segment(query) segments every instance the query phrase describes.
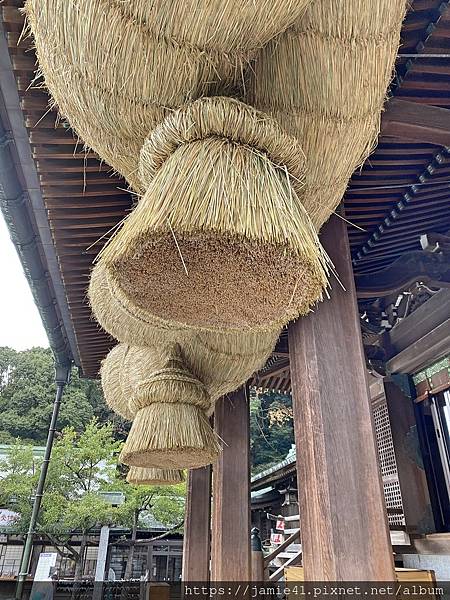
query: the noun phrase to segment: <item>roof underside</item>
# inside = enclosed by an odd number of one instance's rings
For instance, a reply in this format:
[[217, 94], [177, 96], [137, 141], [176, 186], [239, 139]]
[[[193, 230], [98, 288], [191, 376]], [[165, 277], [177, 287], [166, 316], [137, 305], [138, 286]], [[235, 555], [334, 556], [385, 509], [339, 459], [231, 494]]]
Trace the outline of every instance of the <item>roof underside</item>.
[[[49, 107], [49, 96], [35, 79], [35, 55], [29, 48], [29, 40], [20, 39], [24, 19], [18, 9], [23, 3], [17, 0], [5, 0], [3, 6], [3, 23], [24, 119], [57, 257], [67, 304], [70, 320], [65, 325], [72, 350], [85, 376], [97, 377], [100, 362], [115, 341], [95, 324], [86, 300], [86, 292], [92, 263], [111, 231], [132, 207], [132, 197], [126, 190], [125, 182], [111, 173], [107, 165], [100, 163], [95, 153], [85, 151], [82, 144]], [[346, 217], [353, 225], [347, 226], [356, 274], [372, 273], [391, 264], [394, 260], [406, 252], [420, 248], [420, 235], [429, 232], [446, 233], [450, 228], [448, 194], [450, 178], [450, 147], [392, 137], [388, 126], [384, 128], [377, 148], [361, 170], [353, 176], [344, 199]], [[395, 97], [414, 102], [448, 109], [450, 105], [450, 3], [437, 0], [414, 0], [403, 27], [401, 55], [430, 54], [431, 58], [399, 57], [397, 64], [397, 76], [390, 91]], [[278, 352], [272, 360], [273, 380], [284, 378], [284, 387], [290, 386], [287, 378], [288, 360], [286, 339], [282, 338]], [[445, 58], [434, 57], [444, 54]]]

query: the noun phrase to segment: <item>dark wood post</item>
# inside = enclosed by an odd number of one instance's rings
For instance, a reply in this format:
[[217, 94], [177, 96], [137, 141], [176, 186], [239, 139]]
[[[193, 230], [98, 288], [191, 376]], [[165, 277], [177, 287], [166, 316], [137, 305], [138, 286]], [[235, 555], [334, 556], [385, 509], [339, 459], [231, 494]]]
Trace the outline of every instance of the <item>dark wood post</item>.
[[188, 475], [186, 513], [183, 546], [183, 562], [182, 577], [183, 581], [204, 582], [209, 581], [210, 553], [211, 487], [211, 465], [202, 468], [190, 470]]
[[356, 296], [346, 226], [343, 220], [333, 215], [321, 233], [321, 240], [333, 262], [345, 291], [333, 277], [331, 299], [326, 299], [315, 308], [313, 313], [290, 325], [289, 344], [293, 393], [295, 435], [297, 451], [297, 465], [304, 568], [306, 580], [368, 581], [394, 581], [393, 561], [380, 475], [377, 463], [375, 442]]
[[216, 581], [249, 581], [251, 576], [250, 531], [250, 456], [249, 433], [249, 401], [246, 388], [242, 388], [232, 394], [222, 398], [217, 402], [214, 415], [215, 429], [223, 444], [223, 452], [213, 468], [213, 503], [211, 580]]
[[[386, 379], [384, 383], [384, 389], [391, 430], [400, 488], [406, 525], [409, 531], [423, 533], [430, 533], [435, 531], [430, 500], [425, 472], [421, 464], [421, 457], [414, 452], [414, 439], [417, 427], [414, 412], [414, 403], [405, 390], [398, 386], [395, 381], [390, 381]], [[408, 376], [400, 375], [397, 379], [405, 381]], [[413, 439], [408, 445], [408, 437]]]

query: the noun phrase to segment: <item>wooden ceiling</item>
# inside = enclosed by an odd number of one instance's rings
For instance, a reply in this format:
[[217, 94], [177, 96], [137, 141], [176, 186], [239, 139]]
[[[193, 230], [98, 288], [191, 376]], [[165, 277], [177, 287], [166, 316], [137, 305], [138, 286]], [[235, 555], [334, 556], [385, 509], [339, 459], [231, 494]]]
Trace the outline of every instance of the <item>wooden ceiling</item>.
[[[49, 98], [40, 81], [35, 81], [35, 54], [29, 47], [29, 40], [20, 38], [24, 19], [19, 10], [22, 2], [18, 0], [5, 0], [2, 6], [3, 22], [25, 122], [57, 255], [76, 341], [82, 374], [91, 377], [97, 376], [100, 362], [115, 342], [94, 321], [86, 300], [86, 292], [92, 263], [111, 231], [131, 208], [132, 199], [123, 180], [112, 175], [107, 165], [101, 163], [94, 153], [85, 151], [82, 144], [49, 107]], [[388, 126], [384, 129], [378, 147], [360, 171], [353, 176], [344, 200], [347, 220], [355, 224], [348, 227], [355, 273], [371, 273], [390, 264], [405, 252], [420, 248], [419, 235], [428, 232], [445, 232], [450, 229], [448, 194], [450, 182], [450, 149], [441, 144], [437, 145], [393, 137]], [[404, 24], [396, 77], [391, 91], [395, 97], [418, 103], [450, 108], [450, 3], [434, 0], [415, 0]], [[281, 339], [281, 351], [275, 356], [264, 380], [277, 388], [281, 380], [288, 383], [287, 343]], [[415, 58], [417, 54], [431, 58]]]
[[[431, 231], [446, 232], [450, 226], [448, 195], [450, 179], [450, 148], [424, 143], [412, 143], [406, 139], [392, 138], [388, 128], [380, 139], [379, 145], [359, 173], [355, 173], [345, 196], [346, 217], [352, 222], [366, 230], [362, 232], [355, 228], [349, 227], [355, 273], [372, 272], [390, 264], [405, 251], [420, 249], [419, 234]], [[418, 103], [446, 108], [450, 108], [450, 3], [426, 0], [415, 0], [408, 14], [402, 30], [402, 42], [399, 55], [410, 55], [397, 61], [397, 76], [393, 83], [391, 92], [395, 97]], [[422, 58], [429, 54], [434, 58]], [[435, 56], [444, 54], [444, 59]]]

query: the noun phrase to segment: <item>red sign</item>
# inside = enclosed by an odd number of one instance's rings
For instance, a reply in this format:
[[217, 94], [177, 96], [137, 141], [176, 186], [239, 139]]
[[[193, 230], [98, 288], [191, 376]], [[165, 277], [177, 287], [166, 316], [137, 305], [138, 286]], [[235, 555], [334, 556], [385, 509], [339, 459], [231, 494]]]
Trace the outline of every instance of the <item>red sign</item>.
[[271, 535], [271, 543], [276, 545], [280, 544], [284, 541], [284, 537], [282, 533], [276, 533], [272, 532]]
[[280, 517], [279, 516], [276, 522], [276, 529], [281, 531], [285, 531], [285, 522], [284, 518]]

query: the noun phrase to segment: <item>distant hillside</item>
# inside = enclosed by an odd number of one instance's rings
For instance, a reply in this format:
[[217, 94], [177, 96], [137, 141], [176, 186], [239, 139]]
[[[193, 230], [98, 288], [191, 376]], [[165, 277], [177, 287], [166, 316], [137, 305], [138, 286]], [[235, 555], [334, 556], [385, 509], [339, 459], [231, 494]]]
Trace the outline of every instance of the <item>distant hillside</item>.
[[[0, 347], [0, 443], [11, 443], [16, 437], [39, 446], [45, 443], [53, 405], [55, 390], [53, 360], [50, 349], [36, 348], [19, 352], [7, 347]], [[273, 393], [253, 394], [251, 395], [250, 408], [252, 470], [256, 472], [268, 467], [283, 459], [288, 452], [293, 441], [293, 433], [290, 396]], [[105, 403], [99, 380], [80, 379], [75, 368], [70, 383], [65, 389], [58, 422], [58, 431], [71, 424], [78, 431], [82, 431], [87, 423], [95, 416], [100, 422], [113, 422], [116, 437], [123, 440], [130, 426], [109, 409]]]
[[[0, 443], [9, 443], [18, 437], [36, 444], [45, 444], [55, 393], [53, 359], [50, 349], [38, 348], [19, 352], [7, 347], [0, 347]], [[97, 417], [100, 422], [110, 421], [114, 422], [116, 437], [124, 437], [127, 427], [124, 421], [112, 413], [105, 403], [99, 381], [80, 379], [74, 368], [70, 385], [66, 386], [61, 406], [58, 430], [70, 425], [80, 432], [93, 417]]]

